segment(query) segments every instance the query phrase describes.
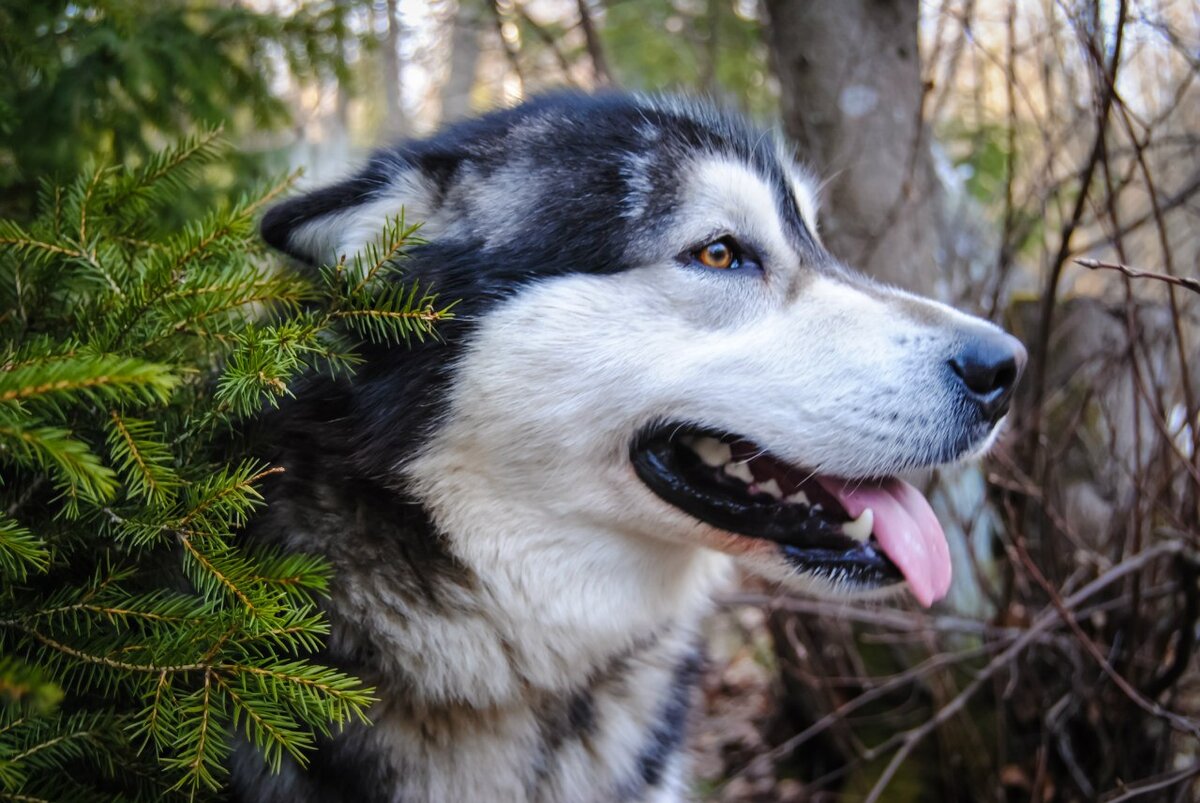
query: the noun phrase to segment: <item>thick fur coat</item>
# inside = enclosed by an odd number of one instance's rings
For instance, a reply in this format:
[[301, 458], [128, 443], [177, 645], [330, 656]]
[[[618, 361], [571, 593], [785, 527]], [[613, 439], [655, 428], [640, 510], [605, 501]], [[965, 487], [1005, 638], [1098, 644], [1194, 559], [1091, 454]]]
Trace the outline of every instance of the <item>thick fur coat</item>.
[[[817, 237], [814, 183], [776, 139], [702, 104], [616, 95], [545, 97], [376, 154], [356, 176], [278, 205], [262, 222], [266, 240], [305, 265], [326, 264], [374, 239], [388, 215], [424, 221], [424, 243], [410, 252], [404, 270], [459, 306], [439, 339], [410, 348], [372, 349], [353, 382], [314, 377], [259, 432], [265, 455], [285, 469], [268, 489], [269, 506], [246, 535], [257, 542], [325, 556], [335, 568], [326, 659], [378, 687], [371, 727], [352, 725], [321, 744], [307, 769], [289, 762], [274, 776], [248, 745], [235, 753], [232, 779], [240, 799], [265, 803], [356, 801], [677, 801], [688, 795], [683, 743], [700, 657], [698, 628], [713, 590], [729, 579], [735, 564], [800, 589], [862, 591], [908, 581], [926, 603], [944, 592], [939, 549], [927, 522], [909, 544], [886, 529], [848, 541], [856, 481], [903, 496], [889, 476], [978, 452], [992, 441], [1002, 412], [956, 362], [967, 343], [1010, 348], [1019, 372], [1020, 350], [989, 324], [858, 277], [827, 254]], [[766, 481], [727, 455], [712, 462], [716, 485], [699, 476], [687, 448], [733, 454], [752, 441], [780, 475]], [[836, 478], [819, 488], [799, 475], [787, 489], [789, 468]], [[797, 536], [777, 535], [795, 517]]]

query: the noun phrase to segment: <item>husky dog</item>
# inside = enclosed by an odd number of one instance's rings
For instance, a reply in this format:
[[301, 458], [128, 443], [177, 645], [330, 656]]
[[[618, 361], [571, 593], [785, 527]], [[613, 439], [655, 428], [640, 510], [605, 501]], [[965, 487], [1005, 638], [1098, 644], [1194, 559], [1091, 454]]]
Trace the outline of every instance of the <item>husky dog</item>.
[[234, 792], [248, 802], [388, 801], [499, 802], [677, 801], [689, 788], [681, 746], [699, 665], [698, 623], [735, 564], [796, 590], [854, 594], [905, 587], [925, 606], [947, 593], [951, 565], [942, 531], [923, 495], [895, 475], [980, 453], [993, 442], [1026, 355], [1018, 342], [986, 322], [858, 276], [823, 249], [817, 230], [814, 182], [775, 139], [699, 102], [611, 95], [544, 97], [375, 154], [357, 176], [275, 206], [261, 224], [267, 242], [309, 266], [329, 263], [374, 239], [388, 215], [423, 221], [424, 244], [410, 251], [406, 273], [460, 304], [438, 342], [371, 352], [352, 382], [316, 378], [268, 423], [273, 461], [287, 469], [269, 490], [270, 505], [248, 535], [258, 542], [325, 556], [335, 568], [326, 659], [378, 687], [371, 728], [352, 725], [323, 741], [306, 769], [290, 763], [274, 776], [247, 745], [233, 759]]

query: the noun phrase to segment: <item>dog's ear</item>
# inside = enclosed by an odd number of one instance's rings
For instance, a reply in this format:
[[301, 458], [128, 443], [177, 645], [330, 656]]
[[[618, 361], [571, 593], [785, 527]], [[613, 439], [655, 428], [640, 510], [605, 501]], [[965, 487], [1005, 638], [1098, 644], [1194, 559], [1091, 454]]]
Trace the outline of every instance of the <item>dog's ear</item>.
[[426, 222], [433, 211], [434, 183], [425, 171], [401, 154], [384, 152], [376, 155], [360, 173], [351, 178], [284, 201], [270, 208], [262, 220], [260, 230], [265, 241], [273, 247], [311, 266], [331, 265], [341, 257], [349, 257], [378, 238], [388, 219], [404, 213], [406, 220], [412, 222]]

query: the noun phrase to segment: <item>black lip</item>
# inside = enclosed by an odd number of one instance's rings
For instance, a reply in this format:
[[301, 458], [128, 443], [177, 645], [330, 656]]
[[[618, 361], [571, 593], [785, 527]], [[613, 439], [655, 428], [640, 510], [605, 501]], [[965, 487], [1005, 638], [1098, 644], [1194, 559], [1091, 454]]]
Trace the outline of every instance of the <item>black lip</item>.
[[837, 576], [863, 586], [885, 586], [904, 580], [902, 574], [892, 561], [872, 542], [862, 543], [841, 532], [841, 520], [806, 505], [780, 502], [765, 494], [751, 496], [731, 482], [727, 484], [707, 478], [695, 469], [699, 461], [680, 439], [687, 435], [712, 437], [727, 443], [739, 442], [739, 437], [713, 429], [679, 424], [650, 426], [636, 437], [630, 447], [630, 457], [636, 474], [649, 489], [666, 502], [699, 520], [722, 530], [778, 544], [783, 555], [800, 571]]

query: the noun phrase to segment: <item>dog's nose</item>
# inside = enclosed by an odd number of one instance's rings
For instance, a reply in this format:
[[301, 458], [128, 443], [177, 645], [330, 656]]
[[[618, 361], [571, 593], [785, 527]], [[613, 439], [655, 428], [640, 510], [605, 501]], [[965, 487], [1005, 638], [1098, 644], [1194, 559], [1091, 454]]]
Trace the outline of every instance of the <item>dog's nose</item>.
[[969, 396], [977, 402], [986, 418], [995, 424], [1008, 410], [1013, 391], [1027, 361], [1027, 353], [1020, 341], [1006, 333], [997, 330], [972, 334], [955, 356], [950, 359], [950, 366], [965, 388]]

